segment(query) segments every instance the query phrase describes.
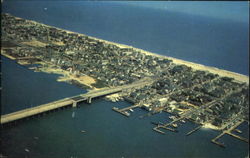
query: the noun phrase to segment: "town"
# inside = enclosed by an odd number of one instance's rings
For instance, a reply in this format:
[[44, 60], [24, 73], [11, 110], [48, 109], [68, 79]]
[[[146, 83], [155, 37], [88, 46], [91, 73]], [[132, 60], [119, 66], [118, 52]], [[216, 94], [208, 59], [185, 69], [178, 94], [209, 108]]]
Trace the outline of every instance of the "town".
[[[67, 31], [35, 22], [15, 17], [9, 14], [1, 14], [2, 20], [2, 41], [1, 54], [13, 59], [19, 63], [24, 65], [37, 64], [36, 71], [46, 71], [48, 69], [60, 69], [78, 78], [82, 76], [88, 76], [95, 79], [96, 83], [87, 88], [93, 88], [115, 87], [133, 83], [145, 79], [151, 79], [152, 83], [141, 87], [137, 87], [119, 92], [117, 99], [110, 99], [114, 101], [123, 100], [131, 102], [133, 106], [123, 109], [114, 108], [112, 109], [126, 116], [130, 116], [133, 112], [132, 108], [145, 108], [148, 112], [148, 116], [162, 112], [166, 112], [171, 114], [172, 123], [153, 123], [157, 126], [153, 129], [161, 134], [165, 134], [164, 130], [176, 131], [179, 123], [188, 120], [194, 122], [202, 127], [206, 127], [222, 131], [223, 134], [228, 134], [247, 142], [249, 141], [232, 133], [238, 125], [244, 122], [249, 123], [249, 83], [237, 81], [233, 78], [212, 73], [205, 70], [196, 70], [186, 65], [176, 63], [166, 57], [155, 56], [151, 54], [144, 53], [137, 49], [116, 44], [84, 35]], [[68, 81], [79, 86], [84, 86], [76, 80]], [[211, 141], [220, 146], [224, 146], [222, 143], [215, 141], [219, 138], [216, 138]]]

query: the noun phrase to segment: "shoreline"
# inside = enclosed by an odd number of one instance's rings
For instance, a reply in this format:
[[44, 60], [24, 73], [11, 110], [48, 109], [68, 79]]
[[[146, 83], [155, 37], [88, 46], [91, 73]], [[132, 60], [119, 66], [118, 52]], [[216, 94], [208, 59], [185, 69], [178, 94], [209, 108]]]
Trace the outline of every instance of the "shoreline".
[[[65, 70], [58, 68], [53, 68], [53, 65], [50, 63], [49, 63], [51, 66], [47, 68], [35, 68], [37, 69], [31, 68], [29, 68], [27, 69], [34, 70], [34, 72], [43, 72], [49, 74], [56, 74], [60, 75], [57, 79], [56, 81], [61, 82], [69, 82], [73, 80], [88, 87], [92, 90], [98, 90], [101, 88], [97, 88], [92, 85], [96, 83], [96, 79], [93, 78], [93, 77], [86, 75], [79, 77], [76, 76]], [[1, 51], [1, 55], [11, 60], [16, 61], [15, 58]], [[25, 65], [29, 64], [25, 62], [15, 62], [20, 65]], [[43, 62], [39, 62], [38, 64], [39, 64], [43, 65], [47, 63]]]
[[[100, 42], [104, 44], [111, 45], [121, 48], [128, 48], [139, 53], [151, 56], [160, 58], [161, 59], [167, 59], [172, 60], [173, 63], [177, 65], [185, 65], [192, 68], [192, 70], [190, 71], [196, 70], [200, 70], [205, 71], [222, 76], [230, 77], [239, 82], [245, 82], [249, 85], [249, 77], [245, 75], [225, 70], [214, 67], [207, 66], [200, 64], [187, 61], [175, 58], [162, 55], [137, 48], [130, 46], [113, 42], [97, 38], [79, 33], [74, 32], [47, 25], [36, 22], [35, 21], [27, 20], [27, 21], [31, 23], [35, 23], [35, 25], [44, 25], [49, 28], [55, 28], [59, 30], [66, 31], [64, 32], [75, 34], [79, 36], [83, 36], [93, 40], [97, 42]], [[48, 73], [58, 74], [60, 75], [57, 79], [58, 82], [67, 82], [71, 84], [88, 86], [91, 90], [97, 90], [101, 88], [95, 88], [94, 84], [97, 83], [97, 79], [93, 77], [87, 75], [83, 73], [78, 74], [74, 72], [73, 74], [72, 71], [72, 67], [71, 70], [69, 68], [65, 70], [57, 66], [51, 62], [43, 61], [39, 63], [42, 65], [46, 65], [46, 67], [39, 68], [35, 68], [36, 71]], [[46, 44], [40, 44], [43, 43], [38, 41], [34, 41], [36, 42], [29, 42], [23, 43], [27, 45], [42, 47], [46, 46]], [[218, 127], [214, 126], [211, 124], [205, 124], [204, 123], [203, 128], [208, 128], [218, 130], [222, 130]], [[16, 58], [12, 56], [7, 54], [2, 48], [1, 51], [1, 55], [2, 55], [12, 60], [15, 60]], [[107, 98], [108, 98], [115, 101], [119, 96], [118, 94], [114, 94], [112, 95], [108, 95]], [[17, 63], [21, 65], [25, 65], [25, 63], [17, 62]], [[182, 112], [185, 110], [179, 110]], [[63, 44], [61, 43], [59, 42], [59, 44]], [[28, 61], [27, 64], [29, 64]]]
[[2, 55], [9, 59], [13, 60], [17, 59], [16, 58], [9, 55], [4, 52], [2, 48], [1, 49], [1, 55]]
[[90, 76], [86, 75], [85, 75], [78, 77], [70, 72], [69, 71], [54, 67], [55, 66], [50, 63], [47, 63], [43, 62], [42, 65], [45, 64], [50, 64], [50, 66], [45, 68], [46, 67], [40, 68], [39, 67], [36, 71], [40, 72], [56, 74], [60, 75], [57, 79], [58, 82], [70, 82], [70, 84], [72, 84], [71, 81], [74, 81], [78, 83], [88, 87], [92, 90], [98, 90], [101, 88], [97, 88], [92, 85], [96, 83], [96, 79]]
[[149, 55], [165, 59], [169, 59], [173, 61], [173, 63], [180, 65], [182, 65], [182, 64], [190, 67], [194, 69], [195, 70], [200, 70], [207, 71], [214, 74], [217, 74], [222, 77], [229, 77], [234, 78], [234, 80], [241, 82], [247, 82], [245, 83], [249, 84], [249, 76], [227, 70], [221, 69], [211, 66], [209, 66], [201, 64], [188, 61], [172, 57], [164, 55], [156, 54], [158, 53], [151, 52], [138, 48], [124, 44], [122, 44], [98, 38], [81, 33], [71, 31], [53, 26], [48, 25], [40, 23], [37, 22], [32, 20], [27, 20], [33, 23], [43, 25], [47, 27], [50, 27], [55, 28], [60, 30], [65, 31], [68, 33], [72, 33], [83, 36], [87, 36], [88, 38], [93, 39], [97, 41], [102, 42], [106, 44], [111, 44], [119, 47], [120, 48], [129, 48], [140, 52], [146, 55]]

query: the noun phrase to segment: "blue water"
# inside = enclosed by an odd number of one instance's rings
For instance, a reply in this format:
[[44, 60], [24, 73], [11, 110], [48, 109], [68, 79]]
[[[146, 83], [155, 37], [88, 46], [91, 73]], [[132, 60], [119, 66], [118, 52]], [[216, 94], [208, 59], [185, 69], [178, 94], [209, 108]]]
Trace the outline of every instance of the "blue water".
[[1, 113], [4, 114], [31, 107], [43, 104], [60, 99], [67, 97], [69, 97], [86, 92], [87, 91], [70, 85], [64, 82], [57, 82], [58, 75], [52, 75], [54, 74], [49, 75], [45, 73], [39, 72], [34, 72], [26, 67], [20, 65], [14, 62], [11, 62], [9, 58], [2, 57], [3, 64], [1, 65], [2, 69], [2, 74], [3, 76], [1, 80], [2, 82], [2, 95], [1, 97], [2, 105]]
[[[238, 22], [234, 20], [206, 16], [187, 14], [182, 12], [178, 12], [152, 8], [129, 5], [132, 1], [127, 4], [110, 2], [68, 1], [34, 1], [5, 1], [3, 4], [3, 11], [24, 18], [33, 20], [54, 26], [78, 32], [108, 40], [129, 45], [151, 51], [157, 53], [182, 59], [228, 70], [244, 74], [249, 76], [249, 71], [248, 67], [249, 63], [248, 57], [249, 47], [249, 22]], [[247, 15], [243, 15], [241, 18], [247, 17]], [[249, 21], [247, 18], [242, 21]], [[233, 11], [231, 16], [235, 16]], [[220, 6], [223, 10], [223, 5]]]
[[[114, 106], [119, 108], [131, 106], [128, 102], [119, 102], [115, 103], [106, 101], [103, 99], [95, 99], [91, 104], [83, 103], [79, 104], [81, 108], [70, 108], [57, 111], [38, 117], [22, 121], [1, 130], [1, 154], [16, 158], [25, 157], [34, 157], [38, 158], [51, 157], [59, 157], [63, 158], [76, 157], [98, 158], [101, 157], [113, 158], [122, 157], [140, 157], [163, 158], [167, 157], [176, 158], [208, 158], [215, 157], [224, 158], [245, 157], [248, 152], [248, 144], [235, 139], [228, 136], [224, 136], [221, 141], [226, 143], [226, 148], [220, 148], [209, 141], [220, 133], [206, 129], [202, 129], [188, 137], [184, 135], [197, 125], [188, 122], [178, 128], [179, 133], [173, 133], [166, 130], [166, 135], [162, 135], [153, 131], [151, 121], [158, 122], [158, 121], [165, 122], [169, 121], [167, 113], [162, 113], [141, 119], [138, 117], [147, 113], [147, 111], [140, 109], [135, 109], [131, 116], [128, 118], [111, 110]], [[34, 72], [25, 68], [6, 58], [2, 57], [2, 71], [3, 75], [2, 82], [3, 89], [2, 94], [2, 108], [3, 112], [10, 112], [25, 108], [29, 106], [29, 99], [38, 104], [81, 93], [87, 92], [69, 84], [56, 82], [56, 75]], [[245, 124], [239, 128], [245, 132], [249, 131], [248, 126]], [[247, 132], [241, 136], [248, 137]], [[19, 88], [25, 87], [21, 93]], [[87, 132], [81, 134], [81, 129]], [[23, 98], [18, 98], [20, 94]], [[26, 148], [30, 152], [25, 152]]]
[[[115, 157], [145, 157], [198, 158], [224, 158], [245, 157], [248, 153], [248, 144], [226, 136], [221, 139], [227, 146], [224, 150], [209, 141], [220, 133], [210, 130], [202, 129], [188, 137], [184, 135], [196, 125], [189, 122], [179, 128], [179, 133], [173, 133], [166, 131], [166, 135], [162, 135], [153, 131], [151, 121], [159, 121], [164, 122], [168, 121], [168, 114], [163, 113], [142, 119], [138, 118], [147, 112], [141, 109], [136, 109], [129, 119], [111, 110], [115, 106], [120, 108], [130, 106], [127, 102], [112, 103], [101, 99], [95, 99], [91, 105], [82, 103], [79, 108], [70, 108], [50, 113], [44, 116], [20, 122], [13, 126], [1, 130], [1, 153], [10, 157], [34, 157], [38, 158], [51, 157], [83, 157], [92, 158], [106, 157], [110, 158]], [[158, 53], [223, 68], [248, 75], [248, 64], [247, 29], [244, 23], [240, 23], [188, 15], [184, 14], [130, 6], [123, 4], [108, 2], [71, 2], [67, 1], [59, 2], [5, 1], [3, 5], [3, 11], [21, 17], [38, 21], [43, 23], [113, 41], [131, 45]], [[2, 57], [2, 87], [3, 87], [1, 100], [2, 104], [2, 113], [7, 113], [85, 92], [86, 91], [69, 84], [56, 82], [57, 75], [34, 72], [8, 59]], [[240, 128], [244, 131], [248, 131], [248, 126], [244, 125]], [[26, 147], [30, 151], [25, 153]], [[86, 130], [84, 134], [79, 131]], [[243, 136], [249, 137], [244, 132]]]

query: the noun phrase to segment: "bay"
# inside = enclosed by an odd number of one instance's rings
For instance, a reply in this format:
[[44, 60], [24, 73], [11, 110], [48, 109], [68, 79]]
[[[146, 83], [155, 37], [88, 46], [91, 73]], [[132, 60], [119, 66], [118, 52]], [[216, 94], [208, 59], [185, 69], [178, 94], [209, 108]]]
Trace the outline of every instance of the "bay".
[[[148, 112], [142, 109], [135, 109], [129, 118], [112, 111], [112, 107], [120, 108], [132, 105], [126, 102], [117, 102], [115, 103], [101, 99], [94, 99], [91, 104], [83, 103], [79, 104], [80, 108], [69, 108], [48, 113], [42, 116], [24, 120], [13, 124], [1, 130], [1, 154], [14, 158], [26, 157], [47, 158], [51, 157], [70, 158], [68, 157], [80, 158], [84, 157], [91, 158], [108, 157], [106, 158], [129, 157], [149, 157], [160, 158], [167, 157], [178, 158], [193, 157], [208, 158], [213, 157], [224, 158], [245, 157], [248, 153], [248, 144], [228, 136], [223, 137], [220, 141], [225, 142], [227, 148], [220, 148], [209, 141], [220, 133], [206, 129], [202, 129], [187, 137], [184, 135], [197, 125], [190, 122], [180, 126], [177, 133], [166, 131], [166, 135], [162, 135], [152, 130], [153, 126], [150, 121], [159, 122], [165, 122], [170, 121], [168, 113], [162, 113], [141, 119], [139, 116], [144, 115]], [[43, 103], [47, 101], [51, 101], [77, 94], [83, 93], [83, 90], [66, 83], [60, 83], [56, 81], [57, 75], [34, 72], [24, 67], [17, 64], [13, 61], [2, 56], [2, 71], [3, 75], [2, 82], [3, 92], [2, 100], [4, 104], [1, 106], [6, 112], [26, 108], [27, 102], [31, 98], [38, 103]], [[16, 96], [20, 95], [19, 91], [15, 90], [17, 83], [21, 83], [21, 87], [26, 87], [22, 94], [26, 99], [16, 99]], [[242, 125], [241, 130], [246, 133], [248, 132], [248, 125]], [[7, 88], [14, 90], [10, 92], [3, 90]], [[11, 74], [19, 74], [13, 79]], [[35, 83], [30, 83], [33, 79]], [[30, 84], [32, 84], [32, 89], [30, 89]], [[11, 102], [11, 104], [6, 104], [6, 102]], [[248, 133], [243, 136], [248, 137]], [[80, 132], [84, 129], [85, 133]]]

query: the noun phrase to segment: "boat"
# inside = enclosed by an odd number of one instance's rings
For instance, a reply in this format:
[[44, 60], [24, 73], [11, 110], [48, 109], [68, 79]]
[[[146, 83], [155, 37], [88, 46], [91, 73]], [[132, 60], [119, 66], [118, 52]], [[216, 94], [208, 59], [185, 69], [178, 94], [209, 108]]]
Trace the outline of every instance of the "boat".
[[182, 123], [186, 123], [186, 121], [185, 120], [181, 120]]
[[85, 133], [87, 131], [81, 130], [81, 133]]
[[132, 112], [134, 112], [134, 110], [132, 109], [128, 109]]
[[27, 152], [30, 152], [29, 149], [25, 148], [26, 153]]
[[175, 128], [176, 128], [179, 126], [175, 123], [171, 125]]
[[124, 111], [125, 115], [130, 116], [130, 113], [126, 111], [125, 112]]
[[173, 120], [177, 118], [174, 116], [168, 116], [170, 117], [168, 118]]
[[157, 122], [159, 123], [155, 122], [152, 121], [151, 123], [155, 125], [165, 125], [161, 122]]

